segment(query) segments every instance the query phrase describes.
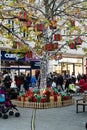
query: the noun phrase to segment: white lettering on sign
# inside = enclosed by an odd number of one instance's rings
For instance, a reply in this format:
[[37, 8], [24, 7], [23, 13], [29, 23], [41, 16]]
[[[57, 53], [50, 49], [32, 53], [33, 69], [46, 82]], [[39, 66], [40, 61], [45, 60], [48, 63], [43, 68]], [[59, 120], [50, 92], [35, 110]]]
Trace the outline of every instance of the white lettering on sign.
[[35, 62], [35, 66], [40, 66], [40, 62]]
[[19, 55], [17, 54], [12, 54], [6, 53], [5, 56], [7, 58], [15, 58], [17, 61], [19, 59]]

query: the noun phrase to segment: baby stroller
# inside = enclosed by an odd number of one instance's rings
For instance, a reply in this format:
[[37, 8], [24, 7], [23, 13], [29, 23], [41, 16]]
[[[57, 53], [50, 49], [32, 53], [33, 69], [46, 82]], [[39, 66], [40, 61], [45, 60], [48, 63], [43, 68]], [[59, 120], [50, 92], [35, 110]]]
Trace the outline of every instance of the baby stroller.
[[69, 83], [68, 92], [78, 94], [82, 93], [81, 92], [81, 88], [80, 87], [75, 85], [76, 84], [71, 83], [70, 85]]
[[67, 89], [67, 92], [72, 93], [76, 93], [77, 91], [77, 90], [74, 84], [72, 83], [70, 83]]
[[[15, 115], [15, 117], [19, 117], [20, 115], [20, 114], [17, 108], [16, 109], [16, 105], [13, 105], [9, 98], [9, 97], [5, 90], [1, 88], [0, 91], [0, 117], [4, 118], [2, 119], [7, 119], [9, 114], [10, 116]], [[15, 109], [15, 114], [14, 112]]]

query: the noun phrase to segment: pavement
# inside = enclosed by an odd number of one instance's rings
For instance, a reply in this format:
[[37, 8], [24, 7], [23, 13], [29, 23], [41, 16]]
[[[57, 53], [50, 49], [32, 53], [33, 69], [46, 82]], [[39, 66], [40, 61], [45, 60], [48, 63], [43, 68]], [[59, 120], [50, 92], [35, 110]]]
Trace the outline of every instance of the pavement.
[[[0, 130], [86, 130], [85, 128], [85, 124], [87, 121], [87, 109], [86, 107], [86, 112], [82, 113], [84, 112], [76, 113], [76, 109], [75, 104], [73, 105], [59, 108], [43, 109], [38, 110], [40, 109], [38, 109], [36, 110], [28, 108], [18, 108], [21, 114], [21, 116], [17, 118], [18, 117], [13, 116], [9, 116], [9, 118], [8, 119], [4, 119], [0, 118]], [[73, 98], [75, 98], [75, 99], [80, 97], [78, 96]], [[80, 108], [79, 106], [79, 110], [82, 110], [81, 106]]]

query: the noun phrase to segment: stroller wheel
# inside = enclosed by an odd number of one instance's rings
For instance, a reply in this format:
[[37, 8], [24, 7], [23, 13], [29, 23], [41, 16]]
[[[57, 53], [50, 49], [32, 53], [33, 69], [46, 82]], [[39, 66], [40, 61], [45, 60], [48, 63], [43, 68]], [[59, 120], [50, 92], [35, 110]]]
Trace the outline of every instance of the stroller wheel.
[[87, 130], [87, 121], [85, 125], [86, 130]]
[[2, 113], [0, 113], [0, 119], [2, 117]]
[[13, 111], [9, 111], [9, 115], [12, 116], [14, 115], [14, 112]]
[[20, 113], [18, 112], [16, 112], [15, 115], [15, 117], [20, 117]]
[[6, 115], [5, 113], [3, 116], [3, 119], [7, 119], [8, 117], [7, 113]]

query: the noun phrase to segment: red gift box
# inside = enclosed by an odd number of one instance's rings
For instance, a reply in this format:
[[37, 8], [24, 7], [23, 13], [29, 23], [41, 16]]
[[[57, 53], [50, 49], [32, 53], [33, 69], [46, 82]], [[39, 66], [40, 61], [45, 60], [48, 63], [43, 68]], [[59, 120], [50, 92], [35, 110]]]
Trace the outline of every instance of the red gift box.
[[75, 43], [70, 43], [69, 45], [70, 49], [75, 49], [76, 45], [75, 47]]
[[81, 45], [82, 44], [82, 40], [79, 36], [78, 38], [75, 38], [74, 40], [76, 44], [77, 45]]
[[45, 44], [43, 47], [44, 52], [45, 51], [47, 50], [47, 46]]
[[54, 50], [57, 49], [58, 49], [58, 43], [54, 43]]
[[17, 97], [18, 101], [21, 101], [21, 96], [19, 96]]
[[50, 29], [56, 29], [57, 27], [57, 21], [55, 20], [50, 20]]
[[26, 59], [34, 57], [33, 56], [33, 55], [32, 51], [28, 52], [26, 54]]
[[72, 20], [70, 21], [72, 26], [75, 26], [75, 20]]
[[52, 43], [47, 43], [49, 44], [45, 44], [43, 47], [44, 50], [47, 51], [45, 50], [49, 51], [53, 51], [54, 49], [54, 44]]
[[32, 23], [31, 20], [28, 20], [27, 25], [27, 27], [30, 27]]
[[29, 52], [27, 52], [25, 56], [27, 60], [28, 58], [29, 60]]
[[32, 23], [31, 20], [27, 20], [29, 21], [24, 22], [24, 24], [26, 27], [30, 27]]
[[19, 12], [19, 19], [22, 19], [22, 12]]
[[45, 98], [41, 98], [41, 103], [44, 103], [45, 102]]
[[35, 96], [33, 99], [33, 102], [37, 102], [37, 98]]
[[57, 100], [57, 95], [54, 95], [54, 101], [57, 102], [58, 98]]
[[62, 40], [62, 38], [61, 34], [54, 34], [54, 41], [58, 41]]
[[68, 100], [70, 98], [68, 96], [64, 96], [64, 100]]
[[48, 51], [52, 51], [53, 49], [53, 45], [54, 47], [53, 43], [49, 43], [48, 45], [47, 43], [47, 49]]
[[50, 25], [50, 29], [56, 29], [58, 27]]
[[62, 54], [59, 54], [58, 58], [59, 60], [62, 59]]
[[19, 12], [19, 19], [22, 20], [26, 20], [27, 18], [27, 12], [26, 11], [24, 12], [20, 11], [22, 12]]
[[33, 56], [33, 52], [31, 50], [29, 53], [30, 58], [34, 57]]
[[44, 24], [37, 24], [36, 27], [37, 31], [44, 31], [45, 27]]

